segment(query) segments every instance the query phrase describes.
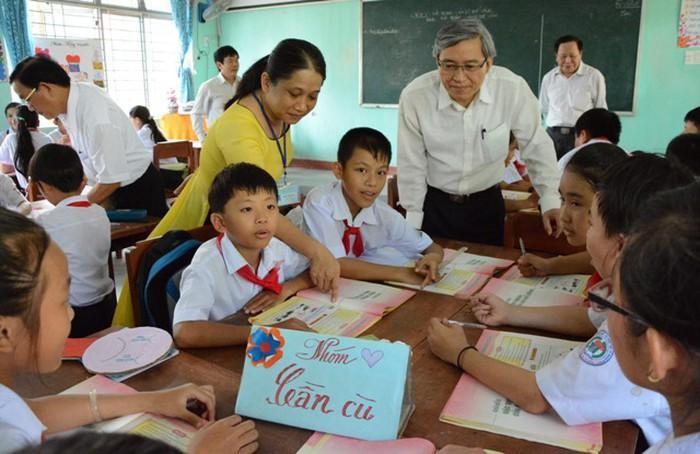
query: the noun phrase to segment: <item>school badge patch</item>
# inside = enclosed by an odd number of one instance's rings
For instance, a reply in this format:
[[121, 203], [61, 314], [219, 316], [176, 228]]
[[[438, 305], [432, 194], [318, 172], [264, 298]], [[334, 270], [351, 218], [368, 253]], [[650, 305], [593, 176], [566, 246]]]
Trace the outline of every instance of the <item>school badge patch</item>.
[[593, 338], [589, 340], [580, 354], [581, 360], [588, 364], [595, 366], [600, 366], [606, 364], [614, 355], [611, 339], [607, 331], [601, 329]]

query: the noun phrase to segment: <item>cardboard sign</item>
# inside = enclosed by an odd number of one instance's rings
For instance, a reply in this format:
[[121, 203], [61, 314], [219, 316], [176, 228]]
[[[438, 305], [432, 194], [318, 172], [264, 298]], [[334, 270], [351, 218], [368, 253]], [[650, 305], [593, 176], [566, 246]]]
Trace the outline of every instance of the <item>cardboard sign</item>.
[[283, 329], [253, 326], [249, 337], [241, 382], [235, 409], [237, 414], [303, 428], [368, 440], [392, 440], [399, 436], [414, 408], [410, 391], [409, 372], [410, 349], [406, 344], [366, 340]]

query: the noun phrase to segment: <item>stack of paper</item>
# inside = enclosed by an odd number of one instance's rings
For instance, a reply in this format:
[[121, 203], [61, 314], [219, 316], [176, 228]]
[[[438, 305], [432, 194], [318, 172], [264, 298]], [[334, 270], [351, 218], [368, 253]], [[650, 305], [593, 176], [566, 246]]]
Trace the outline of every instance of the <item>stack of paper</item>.
[[339, 298], [334, 304], [330, 299], [330, 295], [314, 288], [298, 292], [296, 296], [256, 316], [249, 319], [252, 324], [265, 325], [273, 325], [295, 317], [304, 322], [319, 333], [355, 337], [370, 327], [386, 314], [402, 304], [414, 295], [414, 291], [398, 289], [384, 285], [347, 279], [340, 279]]
[[[577, 451], [598, 453], [602, 447], [602, 423], [569, 426], [553, 412], [540, 415], [527, 413], [505, 398], [483, 385], [467, 374], [463, 374], [441, 414], [440, 420], [452, 424], [572, 449]], [[569, 352], [581, 343], [570, 341], [515, 333], [484, 330], [476, 346], [484, 354], [508, 363], [534, 372], [555, 359]]]

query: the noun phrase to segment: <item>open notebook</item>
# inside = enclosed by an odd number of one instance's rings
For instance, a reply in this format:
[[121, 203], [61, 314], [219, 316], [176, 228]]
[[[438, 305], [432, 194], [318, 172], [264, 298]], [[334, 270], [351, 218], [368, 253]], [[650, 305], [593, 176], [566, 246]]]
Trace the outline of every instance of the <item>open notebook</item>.
[[[452, 424], [566, 448], [578, 451], [598, 453], [602, 447], [602, 424], [598, 423], [574, 426], [568, 426], [559, 416], [552, 412], [539, 415], [527, 413], [505, 398], [482, 384], [467, 374], [463, 374], [440, 415], [440, 420]], [[476, 346], [484, 354], [508, 363], [534, 372], [555, 359], [566, 354], [579, 345], [579, 342], [501, 331], [484, 330]]]
[[337, 302], [331, 302], [330, 295], [314, 288], [300, 291], [297, 295], [280, 304], [275, 306], [256, 316], [249, 319], [252, 324], [265, 325], [273, 325], [295, 317], [304, 322], [317, 332], [324, 334], [332, 334], [353, 337], [365, 331], [384, 316], [413, 296], [415, 292], [403, 289], [399, 289], [384, 285], [348, 279], [341, 279], [339, 287], [339, 298]]
[[501, 279], [515, 282], [540, 289], [559, 291], [580, 296], [584, 296], [586, 284], [591, 275], [579, 274], [542, 276], [524, 277], [517, 267], [512, 267], [501, 276]]
[[[369, 441], [315, 432], [297, 452], [297, 454], [355, 454], [360, 453], [383, 454], [435, 454], [436, 448], [433, 443], [428, 440], [421, 438], [402, 438], [397, 440], [383, 441]], [[501, 454], [496, 451], [485, 449], [485, 454]]]
[[584, 300], [582, 296], [560, 291], [535, 287], [512, 281], [496, 278], [491, 278], [485, 286], [481, 289], [480, 293], [491, 293], [501, 298], [510, 304], [518, 306], [542, 306], [575, 305], [582, 304]]

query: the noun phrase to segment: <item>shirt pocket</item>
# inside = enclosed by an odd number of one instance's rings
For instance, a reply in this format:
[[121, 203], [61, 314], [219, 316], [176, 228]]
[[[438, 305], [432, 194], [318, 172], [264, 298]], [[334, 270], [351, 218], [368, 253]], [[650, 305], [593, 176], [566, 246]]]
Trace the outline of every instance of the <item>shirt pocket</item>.
[[483, 136], [483, 143], [484, 163], [489, 164], [497, 161], [504, 162], [508, 152], [509, 138], [509, 126], [505, 122], [491, 129], [482, 128]]
[[573, 108], [579, 111], [586, 111], [593, 107], [590, 86], [576, 88], [571, 95], [571, 102]]

